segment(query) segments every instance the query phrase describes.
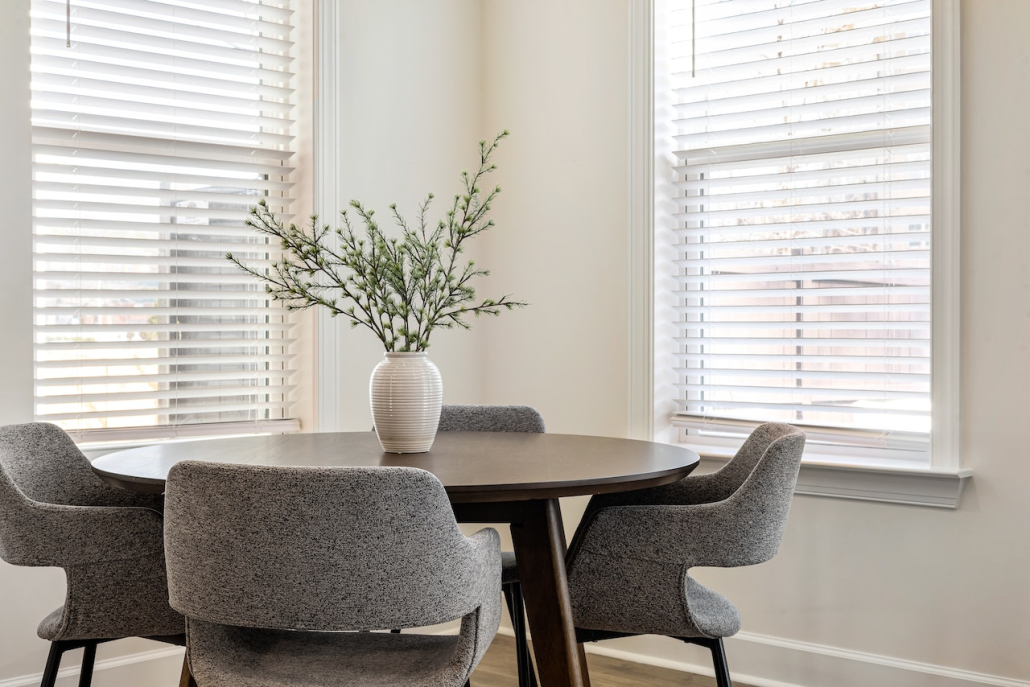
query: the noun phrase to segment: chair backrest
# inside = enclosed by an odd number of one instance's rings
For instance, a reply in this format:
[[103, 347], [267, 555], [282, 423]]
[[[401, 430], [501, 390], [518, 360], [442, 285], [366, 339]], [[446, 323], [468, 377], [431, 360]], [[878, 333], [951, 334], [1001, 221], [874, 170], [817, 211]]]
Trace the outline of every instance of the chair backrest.
[[473, 572], [471, 545], [458, 528], [442, 484], [429, 472], [411, 468], [289, 468], [184, 462], [174, 466], [168, 475], [165, 512], [165, 541], [171, 606], [188, 617], [226, 625], [281, 629], [344, 631], [425, 626], [461, 617], [479, 606], [469, 579]]
[[101, 480], [92, 472], [89, 461], [80, 451], [72, 439], [60, 427], [47, 423], [29, 423], [0, 427], [0, 479], [6, 478], [24, 497], [37, 502], [64, 505], [93, 505], [98, 495], [106, 490]]
[[88, 459], [80, 452], [72, 439], [60, 428], [48, 423], [29, 423], [0, 427], [0, 558], [14, 565], [54, 565], [61, 552], [45, 550], [52, 545], [39, 512], [49, 505], [70, 506], [134, 506], [151, 504], [137, 494], [108, 487], [92, 471]]
[[444, 432], [452, 431], [463, 432], [500, 432], [545, 433], [545, 425], [542, 417], [538, 411], [528, 406], [506, 405], [443, 405], [438, 430]]
[[710, 501], [721, 500], [729, 497], [738, 490], [752, 473], [772, 443], [784, 436], [791, 435], [801, 431], [788, 424], [780, 423], [766, 423], [755, 428], [737, 451], [732, 459], [728, 462], [716, 473], [719, 479], [715, 482], [717, 486], [714, 493], [710, 495]]
[[788, 424], [768, 423], [757, 427], [744, 446], [761, 455], [738, 489], [723, 502], [729, 514], [722, 553], [734, 565], [752, 565], [770, 560], [777, 552], [786, 524], [800, 468], [806, 437], [803, 431]]

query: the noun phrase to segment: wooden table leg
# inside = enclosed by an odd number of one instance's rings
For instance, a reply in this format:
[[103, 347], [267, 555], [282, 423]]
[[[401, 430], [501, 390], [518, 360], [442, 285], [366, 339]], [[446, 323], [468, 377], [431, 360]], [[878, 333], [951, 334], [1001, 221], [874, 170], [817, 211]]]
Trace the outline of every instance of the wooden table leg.
[[590, 687], [582, 646], [577, 645], [565, 566], [566, 545], [558, 499], [525, 501], [522, 522], [512, 524], [511, 532], [516, 554], [541, 685], [545, 687]]
[[189, 666], [187, 657], [184, 656], [182, 671], [180, 681], [180, 687], [199, 687], [193, 677]]

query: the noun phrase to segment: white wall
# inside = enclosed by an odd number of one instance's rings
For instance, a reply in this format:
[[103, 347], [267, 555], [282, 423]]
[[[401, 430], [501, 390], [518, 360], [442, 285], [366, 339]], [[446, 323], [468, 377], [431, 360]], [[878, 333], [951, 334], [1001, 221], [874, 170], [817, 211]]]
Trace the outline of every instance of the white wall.
[[[1030, 681], [1029, 498], [1030, 470], [1023, 425], [1030, 398], [1030, 148], [1030, 3], [1018, 0], [963, 3], [964, 232], [962, 244], [963, 346], [963, 455], [976, 473], [958, 512], [797, 496], [779, 557], [765, 565], [747, 569], [699, 571], [698, 576], [738, 604], [750, 639], [729, 644], [731, 665], [756, 677], [806, 685], [894, 684], [971, 684], [986, 678], [955, 673], [955, 669]], [[627, 0], [489, 2], [484, 3], [485, 127], [513, 129], [512, 146], [500, 159], [509, 199], [500, 214], [502, 224], [519, 230], [487, 238], [488, 263], [507, 288], [535, 303], [525, 314], [488, 325], [486, 399], [537, 403], [552, 430], [619, 435], [627, 431], [628, 244], [627, 113], [629, 108]], [[653, 657], [709, 663], [707, 659], [670, 640], [643, 638], [607, 645]]]
[[493, 271], [490, 283], [531, 303], [525, 310], [484, 323], [486, 401], [493, 403], [529, 403], [543, 412], [549, 431], [619, 436], [628, 432], [625, 399], [628, 382], [628, 235], [626, 231], [628, 210], [628, 3], [623, 0], [491, 1], [483, 3], [484, 128], [488, 133], [508, 128], [513, 133], [498, 157], [504, 192], [496, 214], [499, 230], [485, 237], [484, 264]]
[[[479, 3], [474, 0], [436, 0], [430, 3], [407, 0], [363, 1], [349, 0], [339, 3], [344, 25], [339, 40], [339, 87], [344, 95], [338, 133], [343, 157], [339, 186], [344, 200], [356, 199], [375, 210], [383, 228], [392, 227], [388, 205], [394, 201], [410, 220], [428, 192], [435, 193], [433, 220], [441, 218], [460, 187], [459, 172], [477, 163], [480, 125]], [[372, 425], [368, 400], [368, 382], [372, 369], [382, 358], [382, 345], [368, 329], [351, 329], [340, 318], [337, 325], [344, 331], [339, 349], [341, 377], [339, 381], [342, 430], [367, 430]], [[482, 346], [477, 345], [477, 327], [471, 331], [437, 331], [432, 334], [430, 357], [439, 366], [444, 383], [445, 403], [478, 403], [482, 396]], [[472, 245], [469, 255], [476, 258], [478, 248]]]

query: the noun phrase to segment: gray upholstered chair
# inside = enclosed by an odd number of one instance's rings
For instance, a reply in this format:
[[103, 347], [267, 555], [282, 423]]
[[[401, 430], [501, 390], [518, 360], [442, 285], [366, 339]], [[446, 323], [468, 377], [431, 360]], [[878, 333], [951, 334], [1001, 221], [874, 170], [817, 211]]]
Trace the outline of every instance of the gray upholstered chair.
[[42, 621], [36, 632], [52, 645], [41, 685], [54, 686], [63, 653], [75, 648], [85, 648], [80, 679], [81, 687], [90, 685], [97, 644], [114, 639], [139, 636], [182, 644], [183, 618], [169, 607], [163, 550], [162, 498], [143, 495], [108, 486], [93, 473], [89, 463], [66, 433], [52, 424], [32, 423], [0, 427], [0, 558], [14, 565], [62, 567], [68, 580], [65, 603]]
[[[532, 407], [511, 405], [500, 406], [478, 405], [443, 405], [438, 431], [545, 433], [545, 425], [541, 414]], [[502, 587], [511, 619], [515, 636], [519, 681], [520, 687], [536, 687], [537, 683], [526, 631], [524, 603], [515, 554], [511, 552], [502, 552]]]
[[673, 485], [592, 498], [569, 551], [568, 576], [578, 640], [595, 641], [630, 635], [659, 634], [704, 646], [712, 652], [719, 687], [731, 686], [722, 640], [741, 629], [738, 610], [725, 598], [699, 584], [688, 573], [691, 566], [732, 567], [762, 563], [775, 556], [785, 526], [805, 444], [805, 433], [787, 424], [765, 424], [755, 429], [734, 458], [717, 473], [687, 478]]
[[[186, 461], [173, 467], [167, 478], [165, 539], [171, 605], [187, 617], [187, 659], [198, 686], [368, 685], [463, 686], [495, 635], [500, 619], [500, 550], [497, 532], [487, 528], [467, 539], [459, 530], [442, 484], [430, 473], [412, 468], [293, 468], [210, 464]], [[461, 618], [458, 636], [367, 632], [381, 629], [422, 627]]]

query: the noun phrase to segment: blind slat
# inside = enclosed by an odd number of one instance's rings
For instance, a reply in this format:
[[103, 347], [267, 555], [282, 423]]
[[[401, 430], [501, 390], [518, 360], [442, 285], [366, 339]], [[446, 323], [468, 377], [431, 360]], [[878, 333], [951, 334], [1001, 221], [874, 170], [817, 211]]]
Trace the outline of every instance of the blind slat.
[[[843, 355], [826, 355], [818, 354], [808, 355], [787, 353], [776, 355], [738, 354], [722, 353], [718, 354], [698, 353], [685, 353], [679, 356], [680, 360], [687, 363], [701, 363], [714, 367], [739, 365], [739, 368], [733, 367], [732, 369], [746, 369], [746, 364], [769, 364], [778, 366], [793, 365], [821, 365], [826, 366], [837, 363], [851, 364], [856, 363], [872, 366], [918, 366], [925, 367], [928, 363], [925, 358], [918, 356], [883, 355], [879, 356]], [[674, 371], [681, 372], [698, 368], [676, 367]]]
[[[880, 35], [876, 53], [870, 51], [868, 44], [842, 45], [833, 44], [824, 45], [824, 49], [788, 56], [772, 55], [763, 60], [714, 66], [701, 69], [701, 76], [727, 86], [730, 91], [736, 90], [743, 83], [763, 79], [775, 79], [784, 74], [802, 74], [808, 71], [820, 72], [824, 70], [895, 59], [926, 50], [926, 27], [920, 35], [907, 35], [902, 31], [897, 35]], [[672, 50], [670, 77], [675, 81], [685, 81], [690, 71], [691, 52], [688, 46], [681, 51]], [[681, 102], [689, 102], [691, 97], [697, 97], [688, 84], [673, 89]], [[910, 24], [908, 28], [925, 27], [924, 22]]]
[[795, 219], [789, 216], [786, 221], [764, 222], [760, 224], [734, 225], [714, 227], [681, 227], [675, 232], [686, 237], [704, 236], [721, 237], [741, 235], [766, 237], [780, 235], [784, 232], [792, 232], [802, 235], [814, 232], [824, 232], [822, 236], [834, 231], [830, 236], [845, 232], [858, 232], [870, 230], [867, 234], [855, 233], [849, 235], [857, 240], [869, 236], [883, 235], [889, 232], [899, 234], [913, 226], [919, 227], [918, 231], [924, 231], [923, 227], [928, 227], [930, 218], [929, 213], [915, 213], [906, 215], [821, 219]]
[[[676, 342], [688, 346], [704, 346], [708, 349], [719, 352], [732, 353], [736, 352], [733, 347], [745, 346], [757, 351], [764, 347], [779, 347], [785, 349], [823, 347], [875, 349], [886, 351], [900, 349], [929, 349], [931, 340], [927, 337], [920, 339], [900, 339], [871, 336], [846, 338], [840, 337], [811, 337], [795, 338], [773, 337], [750, 337], [736, 338], [721, 336], [705, 336], [703, 345], [696, 336], [687, 336], [687, 329], [693, 331], [697, 328], [682, 328], [680, 336], [673, 337]], [[748, 354], [746, 348], [741, 354]], [[714, 348], [721, 345], [726, 348]]]
[[34, 126], [33, 138], [42, 142], [67, 146], [71, 145], [87, 151], [97, 150], [106, 153], [121, 152], [138, 153], [141, 149], [159, 156], [170, 156], [176, 159], [181, 155], [189, 159], [226, 162], [231, 161], [249, 162], [256, 157], [268, 160], [286, 161], [291, 158], [293, 152], [283, 149], [263, 148], [259, 145], [229, 145], [129, 135], [121, 136], [112, 133], [108, 133]]
[[[259, 198], [278, 193], [288, 193], [294, 186], [293, 182], [270, 179], [233, 179], [217, 173], [206, 175], [194, 173], [190, 174], [177, 171], [162, 173], [153, 171], [143, 172], [93, 166], [81, 173], [75, 169], [79, 166], [77, 162], [66, 158], [63, 164], [52, 162], [47, 163], [37, 162], [31, 166], [36, 179], [52, 179], [98, 187], [113, 186], [123, 191], [131, 188], [188, 190], [193, 194], [208, 197], [207, 188], [217, 189], [222, 193], [229, 189]], [[283, 195], [282, 202], [292, 201], [290, 195]], [[212, 187], [212, 181], [217, 181], [217, 185]], [[273, 195], [270, 202], [277, 200]]]
[[[240, 179], [252, 179], [260, 182], [260, 176], [288, 177], [294, 169], [283, 162], [234, 160], [229, 162], [182, 155], [159, 153], [142, 153], [92, 148], [74, 149], [72, 153], [67, 146], [37, 143], [35, 138], [33, 148], [37, 160], [69, 165], [74, 164], [86, 168], [100, 167], [115, 170], [141, 170], [146, 174], [167, 175], [182, 171], [194, 174], [209, 172], [213, 178], [220, 174]], [[70, 142], [74, 136], [69, 135], [65, 138]]]
[[[245, 349], [256, 351], [264, 351], [270, 346], [287, 347], [297, 340], [290, 338], [261, 338], [241, 336], [241, 332], [221, 332], [218, 339], [137, 340], [108, 342], [92, 340], [78, 341], [49, 341], [35, 344], [37, 359], [47, 352], [60, 352], [72, 350], [118, 352], [140, 350], [154, 351], [160, 349], [188, 350], [193, 349], [222, 349], [226, 348]], [[248, 334], [254, 332], [242, 332]]]
[[268, 68], [272, 65], [252, 64], [231, 64], [223, 61], [184, 57], [180, 55], [167, 55], [148, 51], [145, 45], [137, 48], [87, 42], [82, 40], [82, 36], [69, 48], [63, 33], [56, 31], [51, 36], [33, 33], [31, 49], [33, 56], [57, 58], [65, 61], [71, 53], [81, 64], [88, 62], [100, 65], [115, 65], [139, 68], [171, 74], [182, 74], [188, 77], [214, 78], [238, 81], [259, 81], [270, 84], [289, 83], [292, 73], [282, 68]]
[[[51, 196], [59, 194], [73, 194], [81, 196], [85, 199], [118, 197], [123, 198], [133, 197], [161, 201], [163, 205], [145, 205], [141, 207], [154, 208], [167, 207], [171, 204], [186, 202], [199, 202], [207, 204], [238, 205], [242, 204], [250, 206], [256, 205], [259, 200], [265, 199], [268, 205], [278, 211], [294, 200], [288, 197], [268, 197], [258, 189], [246, 189], [250, 193], [228, 192], [224, 188], [213, 186], [195, 189], [169, 190], [157, 188], [139, 188], [105, 183], [103, 184], [90, 183], [91, 179], [82, 174], [83, 180], [53, 181], [44, 181], [37, 178], [34, 184], [34, 191], [41, 196], [43, 191]], [[41, 207], [45, 205], [46, 200], [40, 200]]]
[[[236, 413], [251, 413], [259, 411], [283, 411], [293, 404], [287, 401], [257, 401], [244, 403], [223, 403], [124, 409], [72, 412], [49, 412], [42, 414], [46, 421], [60, 423], [65, 422], [94, 420], [113, 423], [126, 418], [138, 418], [144, 416], [151, 416], [163, 418], [170, 416], [210, 414], [230, 415]], [[230, 420], [229, 422], [245, 425], [254, 420]], [[118, 427], [116, 423], [110, 427]]]
[[[213, 44], [230, 45], [238, 51], [265, 51], [273, 53], [287, 53], [292, 44], [289, 40], [289, 27], [281, 24], [255, 22], [248, 20], [233, 22], [230, 15], [222, 19], [222, 25], [217, 27], [204, 26], [188, 21], [181, 21], [177, 12], [170, 12], [162, 16], [149, 16], [144, 12], [157, 5], [142, 0], [130, 4], [134, 8], [128, 12], [114, 11], [73, 4], [71, 13], [73, 37], [80, 31], [91, 30], [91, 35], [102, 35], [121, 43], [134, 42], [142, 44], [174, 42], [176, 49], [188, 53], [197, 48]], [[40, 26], [49, 21], [61, 22], [66, 17], [66, 8], [62, 3], [36, 0], [32, 3], [32, 17]]]
[[[158, 26], [172, 23], [201, 24], [209, 27], [214, 26], [244, 34], [259, 32], [272, 34], [288, 32], [291, 26], [282, 22], [290, 17], [269, 10], [268, 6], [261, 8], [258, 14], [247, 10], [245, 4], [239, 4], [230, 11], [211, 11], [220, 8], [200, 6], [208, 2], [192, 6], [186, 3], [143, 0], [92, 0], [91, 5], [110, 13], [121, 13], [136, 21], [156, 20]], [[40, 7], [57, 14], [65, 12], [65, 3], [61, 0], [32, 0]]]
[[[160, 357], [106, 358], [56, 361], [47, 361], [48, 371], [75, 369], [104, 369], [135, 366], [182, 365], [196, 366], [217, 365], [223, 366], [227, 364], [224, 356], [191, 355], [168, 358]], [[286, 363], [295, 358], [292, 354], [250, 355], [247, 360], [248, 365], [260, 365], [278, 363]], [[92, 379], [91, 375], [51, 377], [37, 380], [38, 385], [61, 383], [66, 379]], [[292, 375], [295, 371], [286, 366], [278, 373]], [[108, 378], [105, 372], [101, 378]]]
[[[140, 392], [130, 391], [95, 393], [75, 393], [61, 394], [37, 393], [37, 401], [41, 404], [57, 405], [69, 402], [80, 403], [88, 403], [101, 402], [114, 403], [137, 400], [144, 401], [180, 399], [182, 392], [178, 388], [168, 391], [148, 389]], [[246, 386], [237, 386], [195, 387], [189, 389], [189, 398], [194, 399], [204, 399], [214, 397], [231, 397], [273, 394], [285, 394], [295, 388], [291, 385], [269, 386], [262, 385]]]
[[[76, 286], [70, 286], [63, 288], [38, 288], [33, 291], [37, 299], [48, 299], [57, 301], [70, 297], [81, 298], [82, 302], [90, 302], [94, 299], [120, 299], [130, 296], [140, 299], [188, 299], [192, 301], [209, 300], [244, 300], [257, 299], [265, 302], [268, 298], [264, 290], [256, 288], [249, 284], [242, 285], [223, 285], [217, 290], [183, 289], [146, 289], [140, 288], [131, 290], [80, 288]], [[239, 290], [249, 286], [252, 290]]]
[[[254, 50], [242, 50], [237, 47], [216, 44], [192, 43], [183, 57], [199, 62], [207, 62], [214, 70], [222, 63], [243, 67], [259, 66], [264, 69], [290, 69], [293, 58], [286, 54], [277, 54], [277, 42], [267, 40], [264, 44], [271, 48], [267, 53]], [[72, 30], [73, 48], [82, 42], [102, 47], [112, 43], [127, 46], [132, 50], [177, 58], [176, 42], [169, 39], [160, 39], [143, 35], [130, 36], [115, 30], [73, 23]], [[65, 41], [66, 35], [66, 24], [63, 15], [59, 18], [38, 16], [33, 13], [32, 22], [32, 39], [37, 36]]]

